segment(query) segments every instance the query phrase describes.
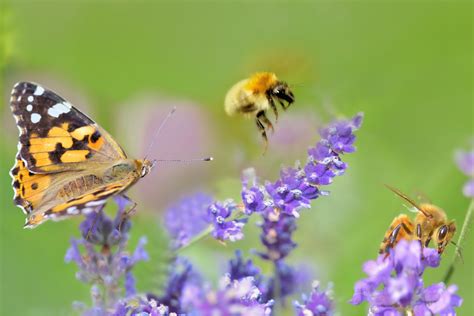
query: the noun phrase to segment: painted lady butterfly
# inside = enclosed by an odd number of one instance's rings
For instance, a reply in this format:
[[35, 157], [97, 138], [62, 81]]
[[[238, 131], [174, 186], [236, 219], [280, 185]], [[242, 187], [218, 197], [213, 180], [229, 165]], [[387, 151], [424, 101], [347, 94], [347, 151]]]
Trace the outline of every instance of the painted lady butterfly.
[[28, 82], [20, 82], [14, 86], [10, 101], [13, 114], [20, 132], [16, 162], [10, 173], [13, 180], [14, 196], [14, 203], [21, 208], [27, 216], [25, 227], [32, 228], [49, 219], [57, 220], [92, 211], [97, 207], [103, 205], [108, 197], [119, 194], [123, 195], [123, 192], [151, 171], [155, 161], [146, 160], [128, 159], [124, 151], [109, 134], [92, 120], [55, 93], [36, 84]]

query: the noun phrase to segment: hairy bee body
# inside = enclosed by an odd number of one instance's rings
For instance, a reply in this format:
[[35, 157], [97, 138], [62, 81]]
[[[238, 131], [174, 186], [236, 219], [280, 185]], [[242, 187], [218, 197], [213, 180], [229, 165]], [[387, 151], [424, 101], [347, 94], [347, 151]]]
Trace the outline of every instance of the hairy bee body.
[[254, 117], [257, 127], [261, 133], [266, 145], [267, 141], [266, 129], [271, 129], [273, 132], [273, 125], [266, 115], [267, 111], [271, 108], [277, 120], [278, 118], [278, 111], [274, 101], [278, 101], [285, 111], [290, 104], [294, 102], [294, 96], [287, 83], [280, 81], [274, 73], [268, 72], [261, 72], [255, 74], [249, 78], [239, 81], [230, 88], [225, 97], [224, 106], [225, 111], [229, 116], [242, 115], [248, 118]]
[[418, 205], [398, 190], [389, 187], [391, 190], [414, 206], [417, 210], [417, 214], [413, 220], [405, 214], [401, 214], [394, 219], [386, 232], [379, 249], [379, 253], [385, 253], [388, 255], [389, 251], [402, 239], [409, 240], [418, 240], [423, 247], [428, 247], [432, 239], [437, 248], [439, 254], [443, 253], [445, 248], [454, 235], [456, 228], [454, 221], [449, 221], [445, 211], [435, 205], [429, 203], [425, 203]]

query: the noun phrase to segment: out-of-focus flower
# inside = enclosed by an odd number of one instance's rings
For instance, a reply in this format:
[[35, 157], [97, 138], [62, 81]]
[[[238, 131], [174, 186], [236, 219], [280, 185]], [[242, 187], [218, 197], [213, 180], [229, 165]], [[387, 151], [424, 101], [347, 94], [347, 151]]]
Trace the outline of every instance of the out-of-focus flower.
[[[70, 247], [65, 256], [65, 262], [74, 261], [79, 269], [75, 276], [81, 281], [92, 285], [91, 295], [92, 293], [93, 308], [83, 313], [88, 313], [98, 309], [106, 309], [115, 305], [119, 297], [135, 295], [135, 281], [131, 270], [138, 261], [148, 260], [148, 255], [144, 248], [146, 240], [143, 236], [132, 254], [126, 250], [130, 225], [128, 218], [124, 212], [127, 204], [126, 199], [116, 198], [119, 208], [116, 216], [113, 220], [106, 215], [101, 208], [87, 215], [86, 219], [81, 223], [80, 227], [83, 237], [82, 239], [72, 239]], [[120, 285], [124, 283], [125, 293]], [[98, 287], [103, 287], [104, 292]]]
[[211, 196], [203, 193], [198, 193], [183, 198], [169, 207], [165, 213], [165, 227], [172, 238], [173, 248], [178, 248], [185, 245], [191, 241], [191, 239], [197, 235], [209, 226], [209, 222], [206, 220], [207, 208], [212, 204], [213, 200]]
[[464, 174], [470, 178], [466, 183], [463, 188], [463, 193], [466, 197], [470, 198], [474, 198], [474, 149], [468, 151], [458, 151], [455, 156], [455, 159], [459, 168]]
[[295, 306], [298, 316], [329, 316], [334, 315], [334, 308], [333, 304], [332, 291], [331, 287], [324, 291], [320, 290], [319, 286], [319, 282], [313, 282], [313, 289], [309, 296], [303, 295], [303, 303], [295, 302]]
[[198, 276], [193, 270], [191, 263], [182, 257], [178, 257], [170, 266], [170, 271], [164, 292], [160, 297], [156, 299], [161, 304], [168, 306], [170, 312], [174, 312], [181, 315], [185, 312], [182, 306], [182, 298], [183, 292], [186, 286], [192, 283], [195, 284], [199, 283]]
[[259, 284], [261, 279], [260, 270], [257, 266], [255, 266], [251, 259], [245, 261], [240, 250], [235, 251], [236, 258], [229, 260], [229, 266], [228, 273], [231, 280], [239, 280], [248, 277], [253, 277], [255, 285]]
[[151, 297], [145, 296], [138, 296], [128, 301], [120, 301], [117, 305], [113, 313], [105, 314], [94, 314], [94, 316], [110, 315], [113, 316], [168, 316], [177, 316], [177, 314], [173, 312], [170, 312], [168, 306], [159, 303], [158, 301]]
[[176, 249], [186, 245], [197, 235], [212, 225], [212, 233], [213, 237], [221, 241], [235, 241], [243, 238], [243, 234], [242, 229], [246, 222], [246, 218], [240, 219], [236, 218], [238, 209], [236, 204], [231, 200], [227, 200], [223, 202], [213, 200], [211, 196], [200, 193], [188, 196], [183, 198], [167, 210], [165, 217], [165, 225], [173, 240], [172, 247]]
[[311, 275], [305, 267], [301, 266], [292, 266], [287, 264], [282, 260], [274, 262], [274, 273], [269, 277], [264, 278], [260, 283], [259, 288], [262, 293], [262, 301], [274, 300], [282, 305], [285, 305], [286, 298], [299, 292], [303, 291], [311, 278]]
[[192, 266], [185, 258], [178, 257], [170, 263], [169, 270], [168, 279], [162, 294], [158, 296], [150, 293], [145, 295], [138, 294], [121, 299], [115, 308], [113, 316], [140, 315], [186, 315], [186, 311], [183, 307], [182, 298], [185, 287], [193, 285], [200, 284], [198, 276], [193, 270]]
[[402, 316], [409, 312], [417, 316], [438, 314], [443, 315], [455, 315], [454, 309], [462, 304], [462, 299], [455, 293], [457, 288], [453, 286], [446, 288], [442, 282], [425, 288], [422, 277], [425, 267], [438, 267], [440, 260], [439, 255], [435, 249], [427, 248], [422, 249], [418, 241], [409, 242], [402, 239], [386, 258], [383, 253], [376, 261], [368, 261], [364, 266], [364, 270], [368, 277], [357, 282], [355, 286], [355, 292], [350, 303], [357, 305], [366, 300], [369, 304], [369, 315], [398, 315]]
[[226, 275], [220, 281], [218, 290], [211, 290], [207, 287], [192, 285], [187, 287], [183, 296], [183, 302], [188, 311], [188, 315], [210, 316], [215, 315], [252, 315], [259, 316], [270, 315], [273, 302], [260, 302], [261, 293], [259, 289], [255, 286], [253, 277], [249, 277], [238, 280], [231, 280], [230, 276]]

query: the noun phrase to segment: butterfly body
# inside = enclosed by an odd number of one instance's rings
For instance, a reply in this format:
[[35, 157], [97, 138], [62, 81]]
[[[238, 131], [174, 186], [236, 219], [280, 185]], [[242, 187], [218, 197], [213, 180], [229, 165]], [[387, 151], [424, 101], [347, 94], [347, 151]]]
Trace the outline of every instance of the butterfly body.
[[26, 227], [32, 228], [48, 219], [58, 220], [73, 215], [90, 212], [105, 203], [107, 198], [117, 194], [121, 194], [149, 172], [153, 166], [153, 162], [146, 160], [129, 159], [123, 150], [107, 132], [84, 114], [53, 92], [33, 83], [21, 82], [14, 86], [10, 102], [12, 111], [17, 123], [20, 133], [17, 158], [15, 164], [10, 173], [13, 180], [14, 201], [27, 215]]

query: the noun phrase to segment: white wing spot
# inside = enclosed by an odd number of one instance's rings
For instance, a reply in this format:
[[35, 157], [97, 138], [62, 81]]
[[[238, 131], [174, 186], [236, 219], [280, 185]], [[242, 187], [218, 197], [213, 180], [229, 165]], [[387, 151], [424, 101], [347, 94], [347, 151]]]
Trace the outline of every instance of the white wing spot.
[[33, 107], [31, 104], [28, 104], [26, 108], [27, 111], [30, 112], [32, 111]]
[[67, 214], [74, 215], [76, 215], [80, 213], [80, 211], [76, 208], [78, 207], [74, 206], [67, 209]]
[[37, 113], [32, 113], [31, 117], [31, 121], [32, 123], [36, 123], [40, 121], [41, 119], [41, 115]]
[[28, 95], [28, 102], [33, 102], [34, 98], [34, 97], [30, 95], [29, 97]]
[[64, 113], [68, 113], [70, 111], [70, 107], [69, 103], [65, 102], [67, 103], [58, 103], [48, 109], [48, 113], [49, 115], [57, 118], [58, 117], [62, 114]]
[[82, 213], [86, 215], [91, 213], [95, 211], [93, 210], [95, 209], [87, 207], [82, 209]]
[[100, 200], [96, 201], [92, 201], [85, 204], [85, 206], [95, 206], [102, 205], [107, 201], [103, 200]]
[[45, 90], [44, 89], [44, 88], [38, 85], [37, 87], [36, 85], [36, 88], [33, 94], [38, 96], [43, 94]]

